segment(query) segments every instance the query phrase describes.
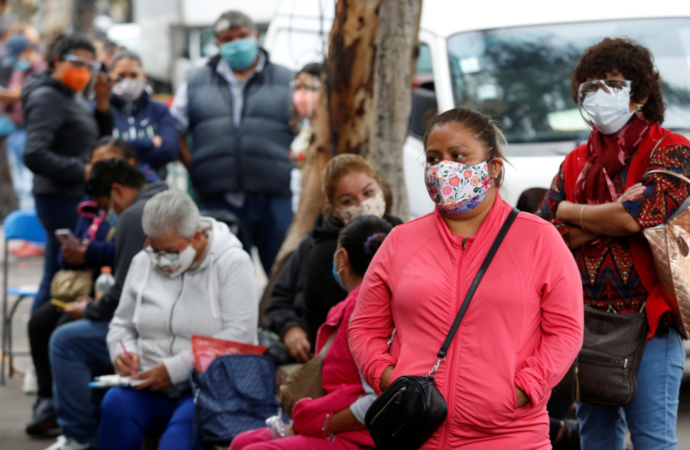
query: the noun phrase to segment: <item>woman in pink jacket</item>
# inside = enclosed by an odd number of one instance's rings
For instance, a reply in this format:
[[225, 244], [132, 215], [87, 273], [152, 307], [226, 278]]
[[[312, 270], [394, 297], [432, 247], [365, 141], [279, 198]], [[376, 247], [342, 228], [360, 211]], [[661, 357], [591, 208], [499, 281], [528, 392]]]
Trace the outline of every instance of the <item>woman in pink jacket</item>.
[[[550, 450], [546, 405], [552, 388], [560, 381], [581, 348], [583, 336], [582, 284], [573, 257], [552, 225], [530, 214], [520, 212], [477, 289], [447, 355], [436, 372], [436, 385], [447, 402], [448, 414], [443, 426], [424, 444], [423, 449]], [[472, 281], [511, 208], [499, 195], [504, 159], [500, 146], [503, 136], [490, 118], [468, 109], [457, 108], [434, 117], [424, 138], [427, 188], [437, 207], [434, 212], [395, 228], [374, 259], [365, 277], [349, 331], [350, 351], [367, 382], [379, 393], [398, 377], [405, 375], [423, 376], [429, 372]], [[387, 343], [394, 328], [397, 332], [390, 352]]]
[[322, 374], [323, 387], [327, 394], [319, 399], [303, 398], [295, 404], [292, 411], [293, 423], [289, 430], [292, 436], [271, 441], [271, 430], [265, 429], [244, 432], [233, 440], [230, 450], [316, 450], [321, 449], [344, 450], [358, 450], [363, 447], [372, 448], [374, 444], [364, 425], [364, 417], [368, 408], [376, 397], [373, 389], [362, 380], [348, 347], [348, 326], [357, 301], [363, 277], [373, 257], [393, 227], [387, 221], [372, 215], [357, 217], [341, 231], [333, 263], [333, 273], [336, 281], [350, 294], [330, 310], [325, 323], [319, 329], [316, 340], [317, 354], [335, 332], [335, 336], [324, 359]]

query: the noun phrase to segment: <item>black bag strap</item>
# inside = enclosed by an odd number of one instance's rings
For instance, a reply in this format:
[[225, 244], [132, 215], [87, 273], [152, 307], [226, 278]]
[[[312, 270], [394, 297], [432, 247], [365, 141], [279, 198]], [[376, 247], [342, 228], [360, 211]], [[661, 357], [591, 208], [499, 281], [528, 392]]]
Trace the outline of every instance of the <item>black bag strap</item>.
[[513, 208], [509, 215], [503, 224], [479, 270], [476, 275], [469, 289], [451, 328], [442, 346], [437, 355], [437, 361], [432, 371], [428, 374], [431, 379], [435, 379], [434, 375], [441, 362], [444, 361], [448, 350], [461, 323], [471, 300], [477, 288], [499, 248], [517, 216], [519, 212], [517, 209]]

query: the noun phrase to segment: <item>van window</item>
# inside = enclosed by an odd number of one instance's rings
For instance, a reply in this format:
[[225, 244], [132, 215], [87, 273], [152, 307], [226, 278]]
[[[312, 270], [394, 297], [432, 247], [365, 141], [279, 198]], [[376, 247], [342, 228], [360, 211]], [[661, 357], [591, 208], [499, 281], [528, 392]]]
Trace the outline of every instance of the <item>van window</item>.
[[417, 64], [417, 73], [433, 73], [431, 52], [429, 46], [423, 43], [419, 47], [419, 52]]
[[435, 90], [434, 83], [431, 51], [428, 45], [424, 43], [420, 43], [418, 50], [418, 55], [416, 72], [413, 77], [413, 88], [424, 88], [433, 91]]
[[690, 122], [690, 19], [680, 18], [622, 20], [506, 28], [456, 34], [448, 39], [449, 61], [456, 105], [473, 108], [489, 114], [499, 121], [509, 142], [517, 143], [534, 142], [547, 142], [586, 139], [589, 132], [571, 95], [571, 76], [579, 58], [585, 49], [606, 37], [629, 37], [648, 47], [652, 52], [661, 75], [665, 101], [667, 105], [664, 127], [678, 130], [687, 129]]

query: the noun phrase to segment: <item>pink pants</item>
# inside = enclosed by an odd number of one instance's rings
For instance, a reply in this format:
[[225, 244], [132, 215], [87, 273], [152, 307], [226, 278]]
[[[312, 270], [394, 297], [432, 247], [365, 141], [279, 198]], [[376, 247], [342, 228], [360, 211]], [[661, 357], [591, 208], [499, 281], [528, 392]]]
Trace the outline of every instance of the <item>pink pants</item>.
[[299, 435], [275, 440], [271, 440], [271, 434], [269, 428], [263, 428], [257, 430], [247, 431], [242, 433], [233, 439], [229, 450], [319, 450], [323, 449], [342, 450], [360, 450], [359, 446], [351, 442], [336, 437], [333, 442], [324, 438]]

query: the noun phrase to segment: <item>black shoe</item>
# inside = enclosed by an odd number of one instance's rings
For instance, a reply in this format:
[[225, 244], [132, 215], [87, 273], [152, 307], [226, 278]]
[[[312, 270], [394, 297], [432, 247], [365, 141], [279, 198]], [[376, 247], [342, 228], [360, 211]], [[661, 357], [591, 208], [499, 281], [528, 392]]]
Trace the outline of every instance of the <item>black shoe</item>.
[[53, 401], [52, 399], [39, 397], [34, 406], [34, 412], [32, 421], [26, 426], [26, 434], [33, 436], [49, 436], [59, 434], [59, 429], [57, 422]]

